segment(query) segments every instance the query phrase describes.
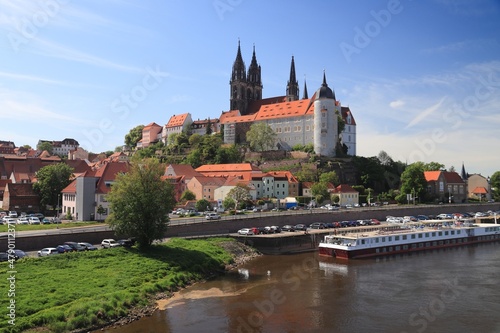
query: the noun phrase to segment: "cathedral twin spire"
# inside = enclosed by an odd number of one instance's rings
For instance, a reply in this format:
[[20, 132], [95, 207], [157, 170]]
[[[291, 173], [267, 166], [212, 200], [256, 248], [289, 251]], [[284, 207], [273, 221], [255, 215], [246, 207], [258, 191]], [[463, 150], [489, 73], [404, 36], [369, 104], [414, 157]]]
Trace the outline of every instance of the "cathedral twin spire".
[[[262, 91], [263, 87], [261, 77], [261, 67], [257, 62], [254, 44], [253, 49], [252, 59], [247, 73], [241, 53], [240, 41], [238, 41], [238, 46], [236, 58], [233, 64], [232, 73], [230, 83], [230, 110], [239, 110], [242, 115], [248, 114], [249, 103], [262, 99]], [[289, 79], [287, 83], [286, 94], [286, 101], [292, 101], [299, 100], [299, 85], [296, 77], [294, 56], [292, 56]], [[308, 99], [307, 87], [304, 79], [304, 86], [303, 99]]]

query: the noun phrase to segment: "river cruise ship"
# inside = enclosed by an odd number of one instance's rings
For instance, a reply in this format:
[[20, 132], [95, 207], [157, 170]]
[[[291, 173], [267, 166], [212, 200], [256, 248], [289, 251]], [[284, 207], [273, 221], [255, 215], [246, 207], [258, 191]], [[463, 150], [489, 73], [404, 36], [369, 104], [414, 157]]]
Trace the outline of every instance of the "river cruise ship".
[[330, 256], [344, 259], [363, 258], [428, 250], [466, 245], [500, 240], [500, 224], [476, 224], [465, 221], [452, 221], [432, 224], [417, 224], [383, 228], [357, 233], [334, 234], [326, 235], [319, 245], [319, 255]]

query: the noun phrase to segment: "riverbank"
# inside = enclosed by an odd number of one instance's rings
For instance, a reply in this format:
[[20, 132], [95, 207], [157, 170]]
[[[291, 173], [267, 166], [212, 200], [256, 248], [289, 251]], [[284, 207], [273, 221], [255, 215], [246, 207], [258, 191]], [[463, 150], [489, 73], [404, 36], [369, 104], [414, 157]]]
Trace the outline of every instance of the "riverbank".
[[[240, 263], [259, 255], [254, 250], [228, 238], [194, 240], [172, 239], [166, 243], [154, 246], [146, 251], [123, 248], [57, 255], [52, 257], [23, 259], [15, 263], [16, 279], [12, 284], [15, 289], [15, 309], [8, 310], [6, 300], [0, 312], [5, 319], [8, 311], [16, 318], [10, 323], [3, 320], [0, 324], [0, 332], [85, 332], [112, 324], [121, 325], [150, 314], [157, 308], [156, 300], [169, 297], [176, 291], [189, 285], [218, 275]], [[1, 276], [7, 276], [13, 269], [2, 262], [0, 268]]]

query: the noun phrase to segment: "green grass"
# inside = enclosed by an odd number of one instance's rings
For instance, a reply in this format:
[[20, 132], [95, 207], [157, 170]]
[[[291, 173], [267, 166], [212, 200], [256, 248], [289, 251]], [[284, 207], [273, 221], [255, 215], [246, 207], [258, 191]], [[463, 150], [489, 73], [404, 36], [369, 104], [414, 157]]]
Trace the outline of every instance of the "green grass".
[[[65, 228], [69, 228], [87, 226], [99, 225], [103, 225], [103, 223], [95, 222], [67, 222], [59, 224], [54, 224], [26, 225], [15, 225], [16, 231], [23, 231], [44, 230], [53, 229], [60, 228], [58, 229]], [[8, 224], [0, 225], [0, 232], [7, 232], [8, 228]]]
[[[147, 250], [119, 248], [79, 253], [70, 253], [51, 257], [23, 259], [15, 263], [16, 277], [15, 291], [16, 313], [16, 326], [9, 325], [6, 320], [8, 300], [2, 296], [0, 332], [20, 332], [35, 328], [43, 328], [51, 332], [63, 332], [100, 325], [127, 314], [131, 307], [148, 305], [154, 293], [174, 291], [190, 283], [224, 271], [225, 264], [232, 262], [232, 256], [216, 244], [231, 239], [221, 239], [200, 240], [171, 239], [168, 243], [151, 247]], [[0, 264], [1, 279], [5, 282], [9, 269], [7, 263]], [[2, 294], [7, 295], [7, 285], [3, 284], [5, 289]]]

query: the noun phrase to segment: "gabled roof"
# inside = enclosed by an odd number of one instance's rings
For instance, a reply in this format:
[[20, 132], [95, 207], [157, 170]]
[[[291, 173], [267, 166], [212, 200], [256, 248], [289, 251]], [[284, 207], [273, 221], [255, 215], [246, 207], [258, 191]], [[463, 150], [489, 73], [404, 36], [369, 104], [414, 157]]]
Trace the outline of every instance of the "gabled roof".
[[334, 191], [336, 193], [359, 193], [359, 192], [352, 188], [350, 185], [346, 184], [341, 184], [337, 186]]
[[16, 184], [12, 183], [8, 183], [6, 186], [6, 191], [8, 187], [8, 189], [10, 197], [33, 196], [37, 196], [35, 197], [39, 196], [34, 192], [32, 184], [24, 183], [20, 183]]
[[298, 117], [306, 115], [309, 111], [313, 112], [313, 105], [309, 99], [302, 99], [300, 100], [262, 105], [258, 111], [255, 116], [256, 121], [262, 120], [293, 117]]
[[437, 181], [438, 180], [441, 173], [441, 171], [424, 171], [424, 176], [427, 182], [433, 181]]
[[143, 130], [149, 130], [153, 128], [161, 128], [163, 127], [159, 125], [154, 122], [150, 123], [149, 124], [144, 126]]
[[477, 187], [470, 193], [477, 194], [487, 194], [488, 192], [486, 188], [482, 187]]
[[220, 123], [227, 123], [230, 118], [242, 116], [241, 115], [239, 111], [240, 110], [229, 110], [231, 111], [223, 112], [222, 113], [219, 119], [220, 121]]
[[178, 115], [174, 115], [170, 118], [169, 122], [164, 126], [166, 127], [176, 127], [183, 126], [189, 114], [190, 113], [183, 113], [185, 114]]
[[464, 181], [457, 172], [453, 172], [443, 171], [443, 174], [445, 179], [447, 183], [461, 183], [461, 184], [465, 183]]
[[341, 108], [341, 112], [343, 120], [347, 123], [346, 119], [347, 119], [349, 115], [351, 119], [351, 123], [348, 125], [356, 125], [356, 122], [353, 115], [352, 114], [349, 107], [346, 107], [342, 106]]
[[218, 187], [223, 186], [227, 179], [226, 177], [210, 177], [204, 176], [200, 175], [202, 176], [196, 176], [192, 178], [195, 179], [203, 186], [216, 186]]
[[187, 164], [170, 164], [166, 167], [165, 172], [165, 176], [174, 176], [174, 175], [170, 175], [166, 174], [167, 170], [170, 166], [172, 168], [176, 176], [183, 176], [187, 179], [190, 179], [196, 176], [200, 176], [201, 174], [194, 169], [191, 165]]

